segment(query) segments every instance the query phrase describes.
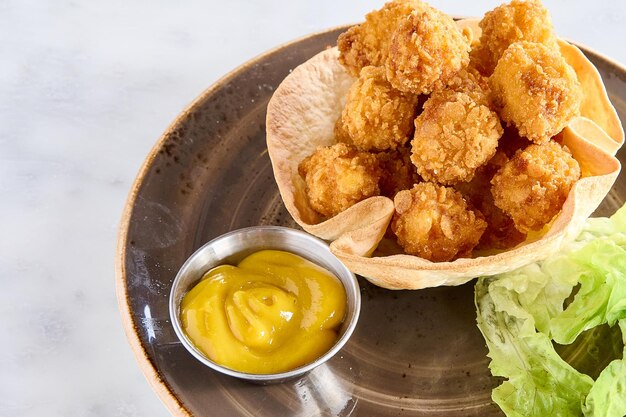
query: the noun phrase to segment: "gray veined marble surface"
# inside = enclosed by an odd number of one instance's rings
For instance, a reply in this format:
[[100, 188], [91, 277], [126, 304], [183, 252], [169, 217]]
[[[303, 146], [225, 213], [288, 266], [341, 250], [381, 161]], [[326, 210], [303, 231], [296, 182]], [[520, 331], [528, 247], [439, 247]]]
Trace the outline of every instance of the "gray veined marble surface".
[[[226, 72], [267, 49], [317, 30], [356, 21], [383, 1], [276, 1], [102, 1], [58, 1], [0, 0], [0, 285], [0, 416], [164, 416], [169, 415], [139, 371], [123, 333], [114, 290], [114, 258], [117, 227], [128, 190], [146, 154], [167, 125], [185, 105]], [[621, 62], [626, 62], [626, 3], [622, 0], [545, 0], [559, 34], [593, 48]], [[432, 0], [432, 4], [453, 15], [479, 15], [499, 3], [495, 1]]]

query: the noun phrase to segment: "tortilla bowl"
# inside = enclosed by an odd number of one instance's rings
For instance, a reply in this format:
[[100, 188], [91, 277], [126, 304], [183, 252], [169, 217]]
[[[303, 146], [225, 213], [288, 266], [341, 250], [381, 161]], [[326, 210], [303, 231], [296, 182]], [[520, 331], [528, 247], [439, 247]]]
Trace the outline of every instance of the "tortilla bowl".
[[[267, 117], [267, 146], [277, 184], [285, 206], [296, 222], [306, 231], [320, 238], [330, 241], [331, 250], [353, 271], [378, 286], [391, 289], [418, 289], [430, 287], [460, 285], [476, 277], [499, 274], [545, 258], [557, 251], [563, 244], [577, 235], [585, 221], [608, 194], [620, 171], [621, 165], [614, 155], [624, 142], [624, 132], [615, 109], [610, 102], [598, 71], [577, 47], [559, 39], [559, 46], [564, 57], [577, 73], [585, 94], [581, 108], [581, 115], [573, 119], [559, 135], [581, 167], [583, 177], [573, 186], [561, 211], [540, 236], [536, 236], [509, 250], [500, 253], [472, 258], [463, 258], [450, 262], [433, 262], [415, 256], [398, 253], [384, 236], [394, 212], [394, 205], [391, 199], [382, 196], [372, 197], [358, 203], [332, 218], [326, 219], [314, 211], [309, 204], [304, 182], [298, 173], [298, 164], [319, 147], [335, 144], [334, 123], [341, 113], [347, 92], [354, 80], [339, 63], [337, 48], [327, 49], [296, 68], [279, 86], [268, 104]], [[457, 22], [464, 31], [471, 30], [471, 39], [479, 39], [480, 33], [476, 19], [466, 19]]]

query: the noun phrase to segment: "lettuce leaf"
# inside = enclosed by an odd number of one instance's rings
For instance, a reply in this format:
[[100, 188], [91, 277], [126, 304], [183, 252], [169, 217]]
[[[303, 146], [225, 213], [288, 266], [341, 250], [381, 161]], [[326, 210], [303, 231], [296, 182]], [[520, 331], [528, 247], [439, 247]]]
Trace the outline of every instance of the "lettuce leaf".
[[[612, 326], [619, 322], [626, 344], [626, 248], [626, 205], [610, 218], [589, 219], [578, 237], [559, 253], [545, 260], [499, 276], [480, 278], [475, 286], [475, 300], [477, 311], [477, 324], [487, 343], [492, 374], [508, 379], [493, 391], [492, 398], [508, 416], [606, 416], [624, 416], [626, 412], [626, 359], [614, 360], [602, 371], [595, 382], [589, 376], [579, 372], [561, 358], [555, 350], [552, 341], [563, 344], [570, 344], [584, 331], [605, 323]], [[575, 286], [579, 290], [571, 297]], [[573, 300], [564, 308], [567, 299]]]
[[[626, 360], [624, 359], [612, 361], [601, 373], [593, 385], [587, 396], [583, 410], [585, 416], [623, 417], [626, 413]], [[622, 332], [622, 336], [626, 346], [626, 320], [620, 320], [619, 324]], [[624, 352], [626, 355], [626, 347]]]
[[570, 344], [584, 331], [605, 323], [612, 326], [620, 319], [626, 317], [626, 250], [608, 239], [597, 238], [581, 249], [570, 254], [571, 263], [579, 267], [580, 273], [579, 282], [581, 286], [573, 301], [566, 310], [551, 319], [550, 324], [550, 331], [553, 339], [559, 344]]
[[494, 375], [509, 378], [493, 391], [492, 398], [508, 416], [575, 416], [580, 415], [581, 406], [593, 383], [590, 377], [580, 373], [560, 358], [547, 334], [536, 332], [532, 315], [524, 310], [519, 300], [514, 296], [507, 298], [501, 292], [506, 290], [499, 279], [488, 278], [479, 280], [475, 290], [478, 313], [478, 325], [486, 340], [491, 360], [490, 367]]

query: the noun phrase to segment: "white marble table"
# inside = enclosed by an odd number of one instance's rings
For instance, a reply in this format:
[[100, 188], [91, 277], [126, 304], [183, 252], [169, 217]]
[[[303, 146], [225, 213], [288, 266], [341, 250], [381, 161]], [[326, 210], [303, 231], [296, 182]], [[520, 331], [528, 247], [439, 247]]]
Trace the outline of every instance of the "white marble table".
[[[174, 116], [205, 88], [228, 71], [269, 48], [314, 31], [360, 20], [364, 13], [383, 3], [374, 1], [275, 1], [104, 1], [100, 2], [0, 0], [0, 285], [0, 416], [165, 416], [169, 414], [144, 379], [134, 361], [122, 329], [114, 289], [114, 256], [117, 227], [127, 192], [145, 155]], [[589, 46], [621, 62], [626, 62], [625, 38], [626, 4], [620, 0], [546, 0], [559, 34]], [[499, 2], [495, 1], [432, 0], [432, 4], [452, 14], [479, 15]]]

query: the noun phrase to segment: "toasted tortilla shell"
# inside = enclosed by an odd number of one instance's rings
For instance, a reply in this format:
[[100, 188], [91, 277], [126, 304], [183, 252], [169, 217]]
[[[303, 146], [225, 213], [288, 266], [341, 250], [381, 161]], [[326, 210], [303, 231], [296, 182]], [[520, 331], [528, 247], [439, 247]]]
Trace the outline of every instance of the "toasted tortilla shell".
[[[417, 289], [446, 285], [460, 285], [476, 277], [503, 273], [545, 258], [559, 250], [563, 243], [577, 235], [585, 221], [609, 192], [619, 173], [621, 165], [614, 155], [624, 142], [624, 132], [616, 112], [610, 102], [598, 71], [575, 46], [560, 40], [559, 44], [564, 57], [576, 72], [585, 92], [580, 116], [573, 119], [560, 135], [579, 163], [584, 176], [572, 188], [560, 214], [554, 219], [546, 233], [535, 241], [527, 241], [510, 250], [490, 256], [459, 259], [452, 262], [432, 262], [412, 255], [400, 254], [370, 257], [383, 238], [394, 212], [393, 200], [385, 197], [368, 198], [330, 219], [324, 219], [311, 208], [305, 192], [304, 182], [298, 173], [298, 164], [319, 147], [334, 144], [334, 124], [343, 109], [347, 92], [354, 80], [338, 62], [338, 52], [336, 48], [327, 49], [295, 69], [279, 86], [268, 105], [267, 118], [267, 144], [276, 181], [285, 206], [297, 223], [307, 232], [331, 242], [331, 249], [353, 272], [363, 276], [376, 285], [391, 289]], [[475, 18], [458, 22], [463, 31], [472, 31], [472, 40], [481, 36]]]

